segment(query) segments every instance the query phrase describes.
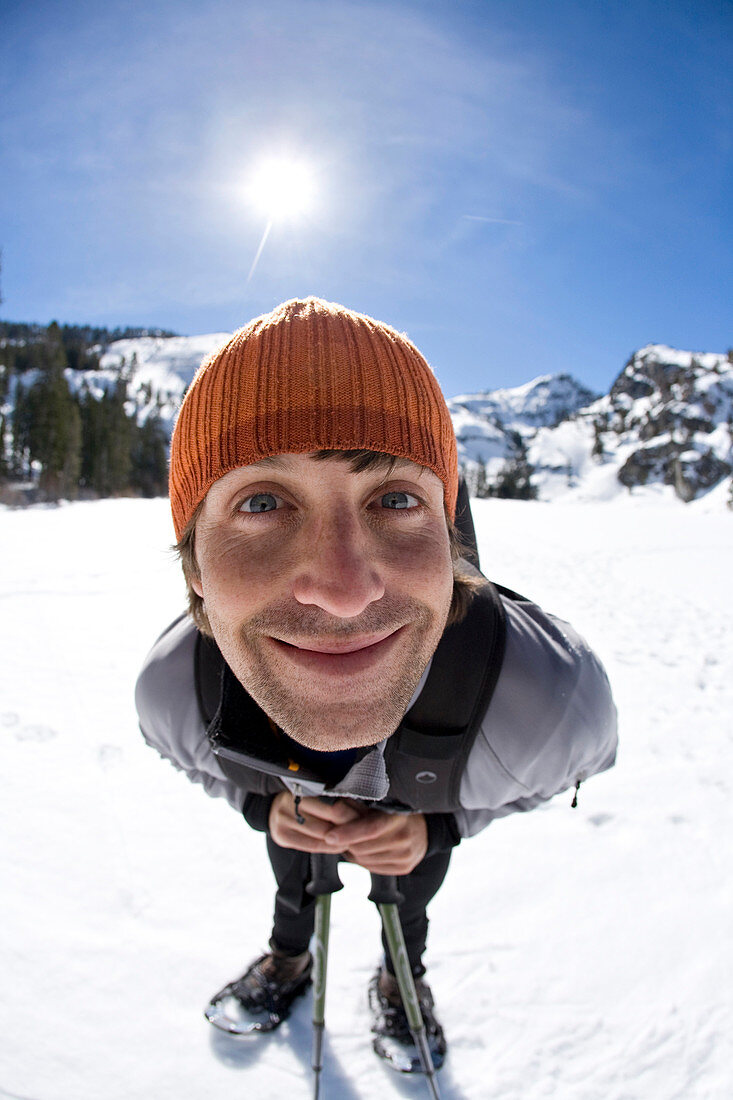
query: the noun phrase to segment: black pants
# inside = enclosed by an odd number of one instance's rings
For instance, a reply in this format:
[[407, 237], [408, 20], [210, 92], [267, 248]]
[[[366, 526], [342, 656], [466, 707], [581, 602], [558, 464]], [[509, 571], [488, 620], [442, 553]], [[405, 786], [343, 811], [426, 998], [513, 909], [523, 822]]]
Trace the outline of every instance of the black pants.
[[[267, 839], [268, 854], [278, 887], [275, 902], [272, 940], [274, 945], [287, 954], [298, 954], [306, 950], [313, 932], [314, 922], [315, 899], [304, 890], [310, 878], [310, 859], [309, 854], [278, 846], [268, 834]], [[428, 930], [427, 906], [440, 887], [446, 875], [451, 855], [451, 850], [428, 856], [409, 874], [398, 879], [399, 889], [404, 898], [399, 909], [408, 956], [413, 973], [417, 976], [423, 975], [422, 956], [425, 950]], [[394, 972], [383, 932], [382, 939], [388, 970]]]

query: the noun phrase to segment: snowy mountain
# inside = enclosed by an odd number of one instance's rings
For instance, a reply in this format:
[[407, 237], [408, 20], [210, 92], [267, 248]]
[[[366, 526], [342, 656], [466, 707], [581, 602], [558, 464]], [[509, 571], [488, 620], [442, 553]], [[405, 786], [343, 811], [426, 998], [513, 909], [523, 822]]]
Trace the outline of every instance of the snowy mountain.
[[[201, 362], [229, 337], [229, 333], [220, 332], [195, 336], [145, 336], [116, 340], [104, 348], [99, 345], [89, 349], [99, 356], [99, 369], [83, 369], [65, 368], [65, 377], [72, 394], [88, 393], [98, 402], [106, 392], [114, 390], [122, 377], [127, 381], [128, 401], [126, 405], [128, 415], [135, 413], [138, 423], [142, 424], [152, 412], [157, 412], [169, 437], [186, 390]], [[40, 372], [37, 368], [15, 373], [11, 372], [5, 402], [0, 401], [0, 414], [10, 423], [19, 387], [27, 390], [38, 381]]]
[[459, 459], [472, 491], [482, 495], [486, 485], [493, 483], [507, 463], [514, 461], [541, 427], [554, 428], [598, 397], [566, 373], [539, 377], [519, 387], [458, 396], [448, 402], [457, 438]]
[[606, 396], [597, 398], [568, 375], [543, 377], [516, 388], [454, 398], [449, 403], [459, 444], [459, 457], [472, 490], [489, 496], [508, 469], [521, 467], [538, 499], [553, 500], [569, 494], [585, 500], [606, 500], [631, 492], [675, 496], [686, 503], [714, 490], [726, 502], [733, 488], [733, 362], [729, 355], [687, 352], [660, 345], [648, 345], [632, 356]]
[[[733, 494], [733, 355], [690, 352], [651, 343], [632, 355], [606, 396], [598, 396], [567, 374], [543, 375], [521, 386], [453, 397], [448, 401], [458, 441], [459, 461], [474, 495], [526, 496], [552, 501], [569, 495], [582, 500], [607, 500], [630, 493], [675, 498], [687, 502], [709, 494], [715, 503], [730, 504]], [[76, 392], [85, 387], [95, 396], [116, 385], [121, 373], [128, 382], [128, 415], [134, 411], [140, 424], [156, 411], [169, 434], [184, 393], [201, 361], [230, 335], [225, 332], [190, 337], [148, 336], [114, 341], [101, 356], [99, 370], [66, 370], [70, 387]], [[8, 422], [12, 411], [13, 383], [3, 411]], [[28, 371], [20, 384], [29, 385], [35, 372]]]
[[221, 332], [189, 337], [144, 337], [115, 341], [101, 357], [101, 371], [82, 372], [89, 387], [113, 384], [124, 369], [130, 376], [129, 392], [137, 407], [139, 420], [144, 420], [150, 410], [156, 407], [170, 435], [185, 392], [201, 362], [231, 334]]
[[500, 389], [479, 394], [454, 397], [448, 402], [455, 421], [464, 412], [495, 423], [506, 429], [518, 431], [524, 435], [542, 427], [553, 427], [596, 399], [598, 395], [589, 390], [567, 374], [540, 376], [521, 386], [509, 389]]
[[646, 491], [673, 494], [686, 503], [715, 489], [722, 497], [731, 492], [733, 464], [733, 363], [730, 356], [682, 351], [662, 345], [648, 345], [633, 355], [607, 394], [554, 428], [538, 429], [527, 450], [541, 499], [554, 499], [570, 491], [587, 500], [602, 500], [628, 492]]
[[[553, 500], [568, 494], [589, 500], [604, 500], [633, 491], [673, 494], [686, 503], [721, 485], [720, 498], [726, 498], [733, 468], [733, 362], [725, 355], [682, 351], [662, 345], [648, 345], [631, 357], [607, 395], [599, 397], [568, 374], [543, 375], [521, 386], [453, 397], [448, 401], [458, 441], [459, 459], [474, 491], [480, 464], [485, 468], [485, 485], [491, 486], [511, 464], [528, 463], [530, 481], [539, 499]], [[113, 379], [123, 364], [131, 374], [130, 390], [142, 418], [156, 402], [167, 425], [171, 428], [182, 397], [201, 360], [228, 336], [216, 333], [193, 337], [145, 337], [114, 342], [102, 358], [102, 373]]]

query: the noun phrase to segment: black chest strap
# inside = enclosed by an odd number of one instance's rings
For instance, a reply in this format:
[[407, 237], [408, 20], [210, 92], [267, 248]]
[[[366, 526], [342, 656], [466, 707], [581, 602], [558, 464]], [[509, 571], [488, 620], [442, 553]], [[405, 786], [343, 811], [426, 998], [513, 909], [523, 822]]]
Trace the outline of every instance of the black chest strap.
[[387, 742], [385, 758], [390, 779], [390, 798], [409, 807], [432, 812], [449, 812], [459, 808], [460, 783], [468, 756], [492, 697], [501, 669], [505, 649], [506, 627], [504, 608], [495, 585], [488, 583], [474, 596], [464, 620], [447, 628], [435, 652], [427, 680], [417, 700], [394, 735]]
[[216, 715], [220, 704], [222, 692], [222, 680], [225, 663], [219, 648], [213, 640], [198, 632], [196, 637], [194, 659], [195, 686], [199, 711], [207, 729]]

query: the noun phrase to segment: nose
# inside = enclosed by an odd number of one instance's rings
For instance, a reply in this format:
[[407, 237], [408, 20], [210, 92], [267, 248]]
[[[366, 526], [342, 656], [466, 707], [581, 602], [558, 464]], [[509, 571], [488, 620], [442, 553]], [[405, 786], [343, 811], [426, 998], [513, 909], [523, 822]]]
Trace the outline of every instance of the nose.
[[367, 532], [363, 531], [355, 518], [342, 514], [333, 516], [319, 525], [319, 530], [308, 532], [302, 560], [293, 583], [293, 596], [300, 604], [317, 606], [332, 615], [342, 618], [357, 617], [368, 605], [381, 599], [385, 592], [385, 586], [375, 551]]

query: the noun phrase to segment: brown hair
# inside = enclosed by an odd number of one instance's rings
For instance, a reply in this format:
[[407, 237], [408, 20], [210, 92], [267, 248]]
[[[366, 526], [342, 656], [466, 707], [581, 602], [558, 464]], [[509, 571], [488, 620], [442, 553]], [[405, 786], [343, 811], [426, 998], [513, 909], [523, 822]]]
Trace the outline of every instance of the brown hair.
[[[453, 572], [453, 594], [447, 624], [458, 622], [464, 617], [476, 592], [488, 582], [466, 559], [466, 546], [446, 507], [445, 515], [448, 529]], [[173, 548], [178, 554], [186, 581], [189, 613], [198, 629], [207, 636], [213, 636], [202, 598], [194, 591], [191, 581], [201, 579], [195, 551], [195, 528], [204, 502], [200, 501], [188, 522], [178, 542]], [[324, 450], [315, 452], [313, 457], [319, 460], [338, 458], [349, 460], [353, 473], [382, 466], [390, 468], [395, 464], [396, 456], [361, 449], [344, 451]]]

